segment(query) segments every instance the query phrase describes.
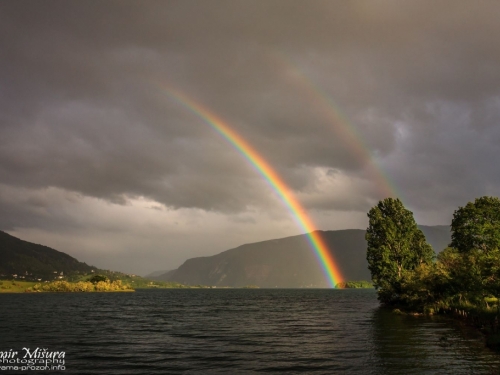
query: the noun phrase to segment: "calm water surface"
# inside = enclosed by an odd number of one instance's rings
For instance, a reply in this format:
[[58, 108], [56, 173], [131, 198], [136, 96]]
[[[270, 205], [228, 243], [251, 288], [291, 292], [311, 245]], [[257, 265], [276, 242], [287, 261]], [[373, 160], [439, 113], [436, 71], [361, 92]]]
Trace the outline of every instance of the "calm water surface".
[[379, 309], [375, 292], [371, 290], [246, 290], [238, 289], [182, 290], [146, 290], [133, 293], [53, 294], [0, 294], [0, 351], [37, 347], [66, 352], [66, 370], [58, 373], [85, 374], [251, 374], [262, 373], [369, 374], [500, 374], [500, 356], [484, 347], [481, 336], [473, 330], [447, 319], [400, 316]]

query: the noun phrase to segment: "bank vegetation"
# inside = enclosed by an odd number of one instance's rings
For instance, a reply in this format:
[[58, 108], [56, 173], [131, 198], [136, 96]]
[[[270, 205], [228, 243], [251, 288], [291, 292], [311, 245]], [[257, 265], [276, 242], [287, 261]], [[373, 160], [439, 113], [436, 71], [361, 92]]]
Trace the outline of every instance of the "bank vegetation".
[[454, 213], [451, 225], [451, 244], [436, 256], [416, 224], [411, 211], [407, 210], [399, 199], [388, 198], [380, 202], [368, 212], [369, 222], [366, 237], [368, 246], [367, 257], [374, 285], [381, 303], [398, 311], [415, 314], [445, 314], [462, 319], [486, 332], [489, 346], [500, 346], [499, 320], [500, 316], [500, 202], [498, 198], [485, 196], [458, 208]]

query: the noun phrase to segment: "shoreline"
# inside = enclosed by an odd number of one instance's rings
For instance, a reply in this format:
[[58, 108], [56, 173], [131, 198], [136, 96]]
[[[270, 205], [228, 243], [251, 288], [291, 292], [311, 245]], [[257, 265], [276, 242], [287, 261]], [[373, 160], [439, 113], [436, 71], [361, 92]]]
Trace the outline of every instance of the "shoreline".
[[488, 322], [489, 323], [499, 323], [495, 321], [492, 322], [481, 319], [481, 317], [456, 308], [430, 313], [423, 313], [408, 311], [397, 307], [395, 308], [388, 306], [381, 305], [381, 307], [386, 309], [394, 314], [416, 317], [437, 317], [455, 322], [467, 327], [472, 328], [477, 332], [481, 334], [483, 339], [483, 344], [491, 350], [495, 352], [500, 352], [500, 331], [497, 324], [496, 329], [496, 332], [492, 325], [492, 330], [486, 328]]

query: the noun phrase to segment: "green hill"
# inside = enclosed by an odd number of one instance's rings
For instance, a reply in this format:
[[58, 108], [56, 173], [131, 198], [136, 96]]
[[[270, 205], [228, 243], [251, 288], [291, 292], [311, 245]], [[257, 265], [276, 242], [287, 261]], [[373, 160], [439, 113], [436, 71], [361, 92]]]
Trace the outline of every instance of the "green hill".
[[84, 275], [96, 270], [96, 268], [88, 265], [62, 252], [53, 249], [49, 247], [24, 241], [8, 234], [4, 232], [0, 231], [0, 278], [11, 278], [15, 275], [26, 280], [36, 280], [40, 278], [44, 280], [52, 280], [56, 277], [61, 276], [61, 271], [65, 277], [72, 275]]
[[103, 270], [79, 261], [65, 253], [46, 246], [32, 243], [19, 239], [4, 232], [0, 231], [0, 279], [15, 279], [21, 281], [32, 281], [36, 282], [43, 281], [65, 280], [66, 281], [84, 281], [97, 274], [105, 275], [112, 281], [121, 280], [135, 288], [164, 287], [183, 287], [175, 283], [167, 283], [159, 281], [153, 281], [142, 277], [109, 270]]

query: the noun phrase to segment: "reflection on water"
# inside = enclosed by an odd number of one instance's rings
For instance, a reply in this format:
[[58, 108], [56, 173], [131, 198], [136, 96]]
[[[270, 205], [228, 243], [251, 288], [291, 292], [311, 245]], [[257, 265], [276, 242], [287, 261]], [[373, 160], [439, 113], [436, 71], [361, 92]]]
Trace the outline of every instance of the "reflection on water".
[[131, 293], [57, 294], [34, 294], [0, 295], [0, 350], [42, 347], [66, 352], [66, 373], [111, 374], [145, 374], [208, 373], [249, 374], [253, 373], [378, 374], [497, 374], [500, 367], [500, 356], [486, 349], [474, 331], [461, 327], [455, 322], [438, 318], [401, 316], [379, 309], [374, 290], [228, 290], [156, 290]]

